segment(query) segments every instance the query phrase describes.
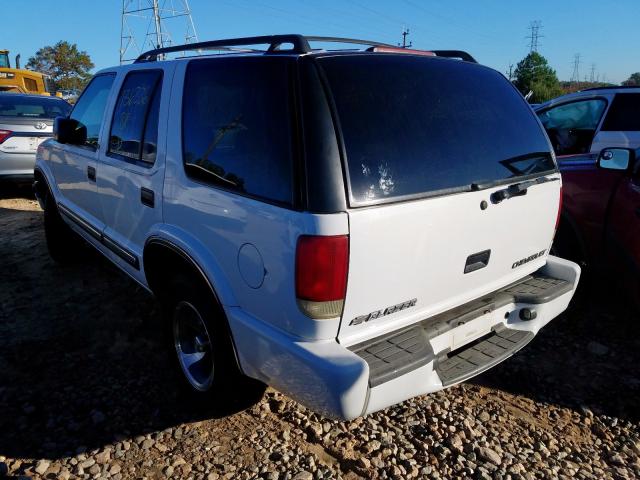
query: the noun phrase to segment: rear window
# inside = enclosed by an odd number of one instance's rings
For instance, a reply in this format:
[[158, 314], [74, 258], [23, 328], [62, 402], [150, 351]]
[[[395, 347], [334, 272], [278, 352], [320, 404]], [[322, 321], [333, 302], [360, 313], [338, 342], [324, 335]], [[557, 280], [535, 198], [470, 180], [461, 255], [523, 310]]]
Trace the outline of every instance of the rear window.
[[71, 106], [63, 100], [53, 98], [41, 97], [31, 97], [12, 94], [2, 94], [0, 97], [0, 116], [11, 117], [38, 118], [46, 118], [51, 119], [60, 116], [67, 116], [71, 110]]
[[319, 58], [319, 62], [326, 74], [336, 107], [345, 146], [352, 201], [366, 203], [417, 196], [456, 189], [472, 188], [472, 184], [484, 185], [508, 181], [513, 178], [553, 171], [555, 167], [546, 138], [535, 117], [519, 94], [500, 73], [468, 62], [402, 55], [350, 55]]

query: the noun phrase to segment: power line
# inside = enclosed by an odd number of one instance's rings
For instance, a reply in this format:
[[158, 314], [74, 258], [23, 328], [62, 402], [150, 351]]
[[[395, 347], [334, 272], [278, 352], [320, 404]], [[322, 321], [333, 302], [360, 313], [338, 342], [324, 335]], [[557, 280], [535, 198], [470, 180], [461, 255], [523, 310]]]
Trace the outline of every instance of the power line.
[[526, 38], [530, 39], [529, 46], [530, 52], [538, 52], [539, 40], [540, 38], [545, 37], [539, 33], [542, 28], [542, 21], [538, 20], [531, 22], [528, 28], [530, 30], [530, 34]]

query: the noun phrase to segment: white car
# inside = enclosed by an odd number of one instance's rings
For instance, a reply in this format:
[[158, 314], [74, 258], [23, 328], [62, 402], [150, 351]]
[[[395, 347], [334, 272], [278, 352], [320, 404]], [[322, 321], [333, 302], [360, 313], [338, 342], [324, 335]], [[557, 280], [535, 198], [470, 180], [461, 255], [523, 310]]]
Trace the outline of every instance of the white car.
[[[74, 260], [78, 234], [159, 299], [165, 309], [165, 323], [185, 385], [194, 397], [222, 403], [235, 396], [245, 377], [269, 384], [314, 410], [331, 417], [351, 419], [463, 381], [490, 368], [525, 346], [543, 326], [568, 307], [581, 273], [577, 264], [549, 255], [560, 207], [561, 179], [548, 138], [525, 100], [499, 72], [472, 62], [460, 52], [417, 52], [366, 42], [367, 50], [312, 50], [308, 42], [336, 40], [287, 35], [205, 42], [147, 52], [133, 64], [101, 70], [86, 88], [68, 118], [56, 120], [55, 139], [39, 147], [35, 187], [45, 211], [45, 229], [50, 252], [57, 261]], [[185, 50], [220, 49], [227, 52], [160, 61], [157, 56]], [[269, 45], [264, 51], [238, 49], [257, 43]]]
[[0, 182], [6, 181], [15, 182], [33, 182], [33, 176], [37, 146], [42, 142], [52, 137], [54, 118], [58, 116], [67, 116], [72, 108], [68, 103], [58, 98], [39, 95], [0, 92]]

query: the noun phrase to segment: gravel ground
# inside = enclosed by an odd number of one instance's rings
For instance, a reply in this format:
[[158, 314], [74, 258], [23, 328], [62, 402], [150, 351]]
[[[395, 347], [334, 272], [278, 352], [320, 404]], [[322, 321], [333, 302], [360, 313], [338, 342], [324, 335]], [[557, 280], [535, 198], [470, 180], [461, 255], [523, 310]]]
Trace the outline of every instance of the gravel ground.
[[63, 267], [54, 264], [47, 255], [42, 226], [42, 212], [25, 190], [0, 194], [0, 477], [69, 478], [167, 478], [219, 479], [424, 478], [535, 479], [557, 478], [640, 479], [640, 327], [638, 316], [617, 296], [615, 287], [605, 292], [590, 289], [583, 304], [552, 323], [519, 354], [477, 379], [437, 394], [419, 397], [352, 422], [332, 422], [313, 413], [271, 388], [257, 404], [229, 417], [214, 411], [185, 411], [167, 378], [169, 362], [156, 332], [157, 312], [152, 298], [96, 255], [89, 254], [82, 265]]

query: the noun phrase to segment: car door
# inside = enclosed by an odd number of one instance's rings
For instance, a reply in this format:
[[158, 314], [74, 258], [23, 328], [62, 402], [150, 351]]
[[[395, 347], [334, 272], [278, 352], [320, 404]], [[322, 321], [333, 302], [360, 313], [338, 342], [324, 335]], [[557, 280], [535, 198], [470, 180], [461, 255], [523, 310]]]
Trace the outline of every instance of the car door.
[[607, 106], [607, 101], [603, 98], [591, 98], [582, 100], [576, 100], [551, 107], [537, 112], [537, 114], [547, 133], [557, 156], [582, 155], [590, 152], [592, 143], [603, 114]]
[[141, 272], [142, 252], [147, 235], [153, 225], [162, 221], [162, 190], [164, 178], [165, 132], [158, 125], [166, 125], [166, 111], [168, 106], [169, 88], [173, 66], [136, 69], [124, 73], [117, 83], [118, 95], [109, 110], [109, 123], [106, 133], [108, 140], [102, 148], [98, 164], [97, 186], [105, 225], [103, 240], [113, 260], [135, 278], [142, 282], [144, 276]]
[[640, 306], [640, 157], [635, 162], [635, 170], [633, 174], [622, 179], [613, 199], [610, 208], [607, 237], [607, 255], [611, 264], [619, 275], [624, 286], [628, 289], [635, 300]]
[[96, 196], [96, 162], [101, 141], [101, 132], [104, 121], [105, 109], [115, 77], [113, 73], [96, 75], [86, 88], [70, 114], [70, 118], [77, 120], [79, 124], [87, 130], [87, 138], [85, 143], [80, 145], [52, 143], [51, 164], [56, 183], [61, 194], [60, 203], [70, 209], [97, 230], [101, 230], [101, 208]]

